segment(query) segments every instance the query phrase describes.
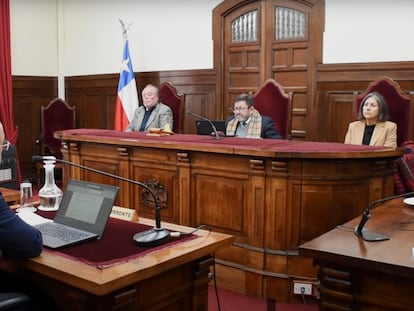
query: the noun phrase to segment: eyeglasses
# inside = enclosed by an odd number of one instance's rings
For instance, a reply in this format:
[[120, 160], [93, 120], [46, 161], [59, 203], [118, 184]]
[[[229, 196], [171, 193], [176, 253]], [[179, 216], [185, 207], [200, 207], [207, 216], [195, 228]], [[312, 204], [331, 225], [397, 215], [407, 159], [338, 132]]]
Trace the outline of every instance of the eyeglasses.
[[249, 109], [249, 107], [237, 107], [233, 109], [233, 112], [243, 111], [244, 110]]
[[6, 151], [8, 150], [10, 146], [10, 142], [9, 141], [5, 139], [3, 142], [2, 146], [1, 144], [1, 149], [2, 151]]

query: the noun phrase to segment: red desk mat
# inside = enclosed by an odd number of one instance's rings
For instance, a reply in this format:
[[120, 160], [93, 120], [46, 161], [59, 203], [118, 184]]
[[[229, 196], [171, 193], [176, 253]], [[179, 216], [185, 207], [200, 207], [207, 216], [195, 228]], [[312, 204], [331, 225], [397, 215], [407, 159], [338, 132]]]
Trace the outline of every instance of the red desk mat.
[[363, 152], [389, 150], [393, 148], [379, 146], [357, 145], [329, 142], [320, 142], [278, 139], [258, 139], [231, 137], [226, 137], [217, 141], [212, 137], [208, 135], [176, 134], [176, 135], [157, 137], [151, 136], [147, 136], [145, 132], [127, 132], [103, 129], [73, 129], [71, 130], [65, 130], [63, 134], [72, 136], [81, 135], [88, 136], [92, 138], [101, 137], [115, 138], [129, 140], [133, 140], [165, 142], [179, 143], [191, 146], [197, 145], [204, 146], [208, 145], [225, 147], [229, 148], [246, 149], [252, 149], [289, 152], [329, 152], [333, 153], [340, 152]]
[[[104, 269], [120, 263], [126, 262], [130, 260], [144, 256], [149, 253], [166, 247], [170, 247], [175, 244], [196, 238], [196, 235], [190, 235], [177, 238], [172, 238], [169, 242], [159, 246], [153, 247], [141, 247], [135, 244], [132, 238], [134, 234], [152, 228], [148, 226], [137, 223], [121, 220], [120, 219], [110, 218], [107, 225], [104, 233], [101, 239], [89, 241], [80, 244], [57, 250], [53, 250], [45, 248], [44, 250], [60, 254], [73, 260], [77, 260], [100, 269]], [[53, 217], [50, 212], [39, 212], [42, 216], [50, 218]]]

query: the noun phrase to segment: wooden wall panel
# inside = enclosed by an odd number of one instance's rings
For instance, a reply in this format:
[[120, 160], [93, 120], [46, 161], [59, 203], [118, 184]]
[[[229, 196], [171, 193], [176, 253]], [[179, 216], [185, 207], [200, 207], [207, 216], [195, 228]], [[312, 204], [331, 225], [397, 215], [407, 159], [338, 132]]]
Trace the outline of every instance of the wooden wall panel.
[[43, 77], [21, 76], [13, 76], [12, 81], [13, 105], [15, 126], [19, 128], [19, 135], [17, 143], [17, 149], [22, 172], [31, 172], [27, 175], [34, 175], [35, 167], [31, 160], [32, 156], [36, 154], [35, 140], [39, 138], [40, 132], [40, 107], [46, 105], [57, 96], [57, 77]]
[[[185, 111], [189, 110], [211, 119], [222, 119], [223, 115], [221, 114], [220, 107], [215, 101], [216, 93], [216, 75], [215, 70], [209, 69], [203, 70], [190, 70], [174, 71], [154, 72], [140, 73], [136, 75], [139, 93], [144, 88], [146, 84], [151, 83], [157, 85], [168, 81], [174, 84], [177, 89], [177, 91], [186, 95]], [[184, 133], [196, 133], [195, 126], [195, 118], [185, 113], [183, 117], [183, 129]]]
[[[308, 90], [302, 86], [303, 78], [300, 73], [278, 71], [278, 77], [281, 77], [290, 84], [284, 87], [287, 92], [292, 92], [294, 102], [292, 124], [293, 139], [323, 141], [343, 142], [347, 126], [352, 119], [352, 104], [354, 92], [363, 92], [370, 82], [381, 76], [389, 76], [398, 82], [402, 90], [411, 96], [414, 110], [414, 62], [319, 65], [316, 77], [315, 97], [309, 103]], [[13, 77], [13, 102], [15, 122], [19, 129], [18, 151], [22, 168], [27, 177], [36, 171], [30, 157], [35, 153], [34, 142], [40, 132], [40, 106], [48, 104], [57, 94], [57, 77]], [[68, 103], [77, 108], [77, 128], [113, 128], [113, 119], [117, 86], [119, 74], [66, 77], [66, 94]], [[227, 106], [216, 97], [216, 72], [213, 68], [203, 70], [191, 70], [136, 73], [139, 93], [148, 82], [158, 85], [166, 81], [172, 82], [179, 92], [186, 94], [185, 110], [190, 110], [212, 119], [224, 119], [231, 115], [232, 104]], [[184, 133], [195, 133], [195, 117], [184, 114]], [[239, 88], [226, 94], [230, 103], [239, 92], [251, 90]], [[413, 129], [410, 138], [414, 139]]]
[[[227, 111], [233, 104], [235, 95], [244, 92], [255, 92], [268, 78], [273, 78], [287, 89], [293, 90], [300, 87], [307, 100], [299, 102], [301, 109], [299, 114], [292, 113], [291, 138], [296, 139], [306, 139], [308, 130], [304, 118], [314, 95], [314, 87], [316, 82], [314, 78], [317, 66], [322, 61], [322, 41], [324, 14], [324, 0], [306, 1], [263, 0], [251, 1], [244, 0], [234, 1], [227, 0], [218, 5], [213, 11], [214, 64], [217, 71], [217, 91], [218, 101], [223, 103], [223, 112]], [[287, 8], [298, 11], [303, 18], [303, 24], [297, 26], [303, 30], [303, 35], [291, 36], [290, 30], [282, 26], [283, 20], [277, 11], [282, 8]], [[256, 62], [247, 63], [248, 55], [256, 50]], [[293, 96], [292, 108], [296, 110], [298, 106], [295, 101], [297, 97]], [[236, 22], [241, 21], [242, 27]], [[258, 36], [249, 36], [253, 33]]]
[[115, 74], [109, 74], [105, 75], [78, 76], [65, 78], [66, 96], [66, 101], [71, 105], [76, 106], [77, 116], [77, 126], [80, 128], [113, 128], [113, 117], [115, 113], [115, 105], [117, 90], [119, 75]]
[[[343, 142], [344, 138], [349, 122], [354, 121], [353, 112], [353, 103], [354, 93], [361, 93], [368, 87], [369, 83], [381, 76], [387, 76], [398, 82], [403, 92], [411, 97], [411, 102], [412, 118], [414, 118], [414, 62], [390, 62], [388, 63], [356, 64], [345, 64], [319, 65], [317, 77], [316, 96], [312, 103], [309, 117], [307, 118], [308, 140], [313, 140], [339, 142]], [[414, 126], [412, 125], [410, 131], [410, 139], [414, 139]]]

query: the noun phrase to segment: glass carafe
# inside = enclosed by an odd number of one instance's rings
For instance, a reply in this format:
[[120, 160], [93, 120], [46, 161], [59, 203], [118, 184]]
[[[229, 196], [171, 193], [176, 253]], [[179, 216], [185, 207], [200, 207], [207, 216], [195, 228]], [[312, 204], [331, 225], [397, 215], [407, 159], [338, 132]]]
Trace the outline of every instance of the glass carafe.
[[45, 179], [45, 183], [43, 187], [39, 191], [38, 196], [39, 194], [40, 204], [37, 209], [44, 211], [54, 211], [58, 210], [60, 202], [62, 198], [62, 194], [63, 194], [62, 190], [58, 188], [55, 182], [54, 171], [56, 161], [53, 156], [49, 159], [44, 159]]

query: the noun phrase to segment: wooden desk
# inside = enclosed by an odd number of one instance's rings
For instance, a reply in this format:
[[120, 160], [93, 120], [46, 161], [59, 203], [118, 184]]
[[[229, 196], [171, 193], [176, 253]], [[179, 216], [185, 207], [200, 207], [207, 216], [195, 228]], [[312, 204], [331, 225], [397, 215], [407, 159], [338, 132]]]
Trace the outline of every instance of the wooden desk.
[[378, 311], [405, 310], [414, 310], [414, 255], [412, 251], [414, 244], [414, 208], [406, 206], [401, 199], [396, 199], [374, 209], [371, 218], [364, 227], [369, 230], [389, 235], [391, 240], [379, 242], [366, 242], [354, 235], [353, 228], [361, 221], [359, 217], [319, 237], [300, 246], [300, 255], [312, 257], [319, 266], [320, 294], [320, 310], [374, 310]]
[[[115, 265], [105, 269], [99, 269], [81, 262], [64, 257], [52, 251], [45, 251], [37, 258], [24, 261], [13, 261], [0, 260], [0, 267], [8, 269], [17, 269], [24, 272], [36, 284], [45, 288], [53, 296], [61, 310], [73, 311], [78, 310], [168, 310], [176, 311], [189, 310], [207, 310], [208, 295], [209, 269], [213, 262], [210, 257], [218, 248], [230, 245], [233, 240], [233, 236], [214, 232], [209, 232], [201, 230], [196, 233], [200, 238], [189, 240], [148, 254], [143, 257]], [[186, 232], [190, 232], [194, 229], [185, 227], [163, 223], [164, 228]], [[153, 220], [140, 219], [140, 223], [153, 226]]]
[[[284, 302], [295, 298], [291, 295], [292, 279], [317, 278], [311, 260], [298, 256], [298, 246], [361, 214], [370, 201], [393, 194], [394, 161], [401, 156], [402, 151], [383, 147], [357, 146], [332, 143], [234, 138], [216, 140], [209, 136], [198, 135], [176, 135], [160, 137], [148, 136], [144, 133], [91, 129], [76, 129], [60, 133], [63, 144], [62, 151], [66, 160], [142, 182], [154, 180], [165, 190], [166, 207], [161, 210], [163, 221], [195, 227], [205, 223], [217, 231], [235, 235], [235, 242], [230, 248], [216, 252], [216, 256], [220, 273], [219, 286], [236, 291]], [[117, 205], [136, 209], [139, 217], [153, 218], [153, 210], [141, 204], [141, 190], [132, 185], [71, 166], [66, 166], [64, 171], [65, 177], [118, 185], [120, 189]]]
[[18, 203], [19, 203], [20, 199], [20, 192], [21, 191], [12, 189], [1, 187], [0, 186], [0, 191], [2, 194], [7, 203], [12, 204], [12, 205]]

